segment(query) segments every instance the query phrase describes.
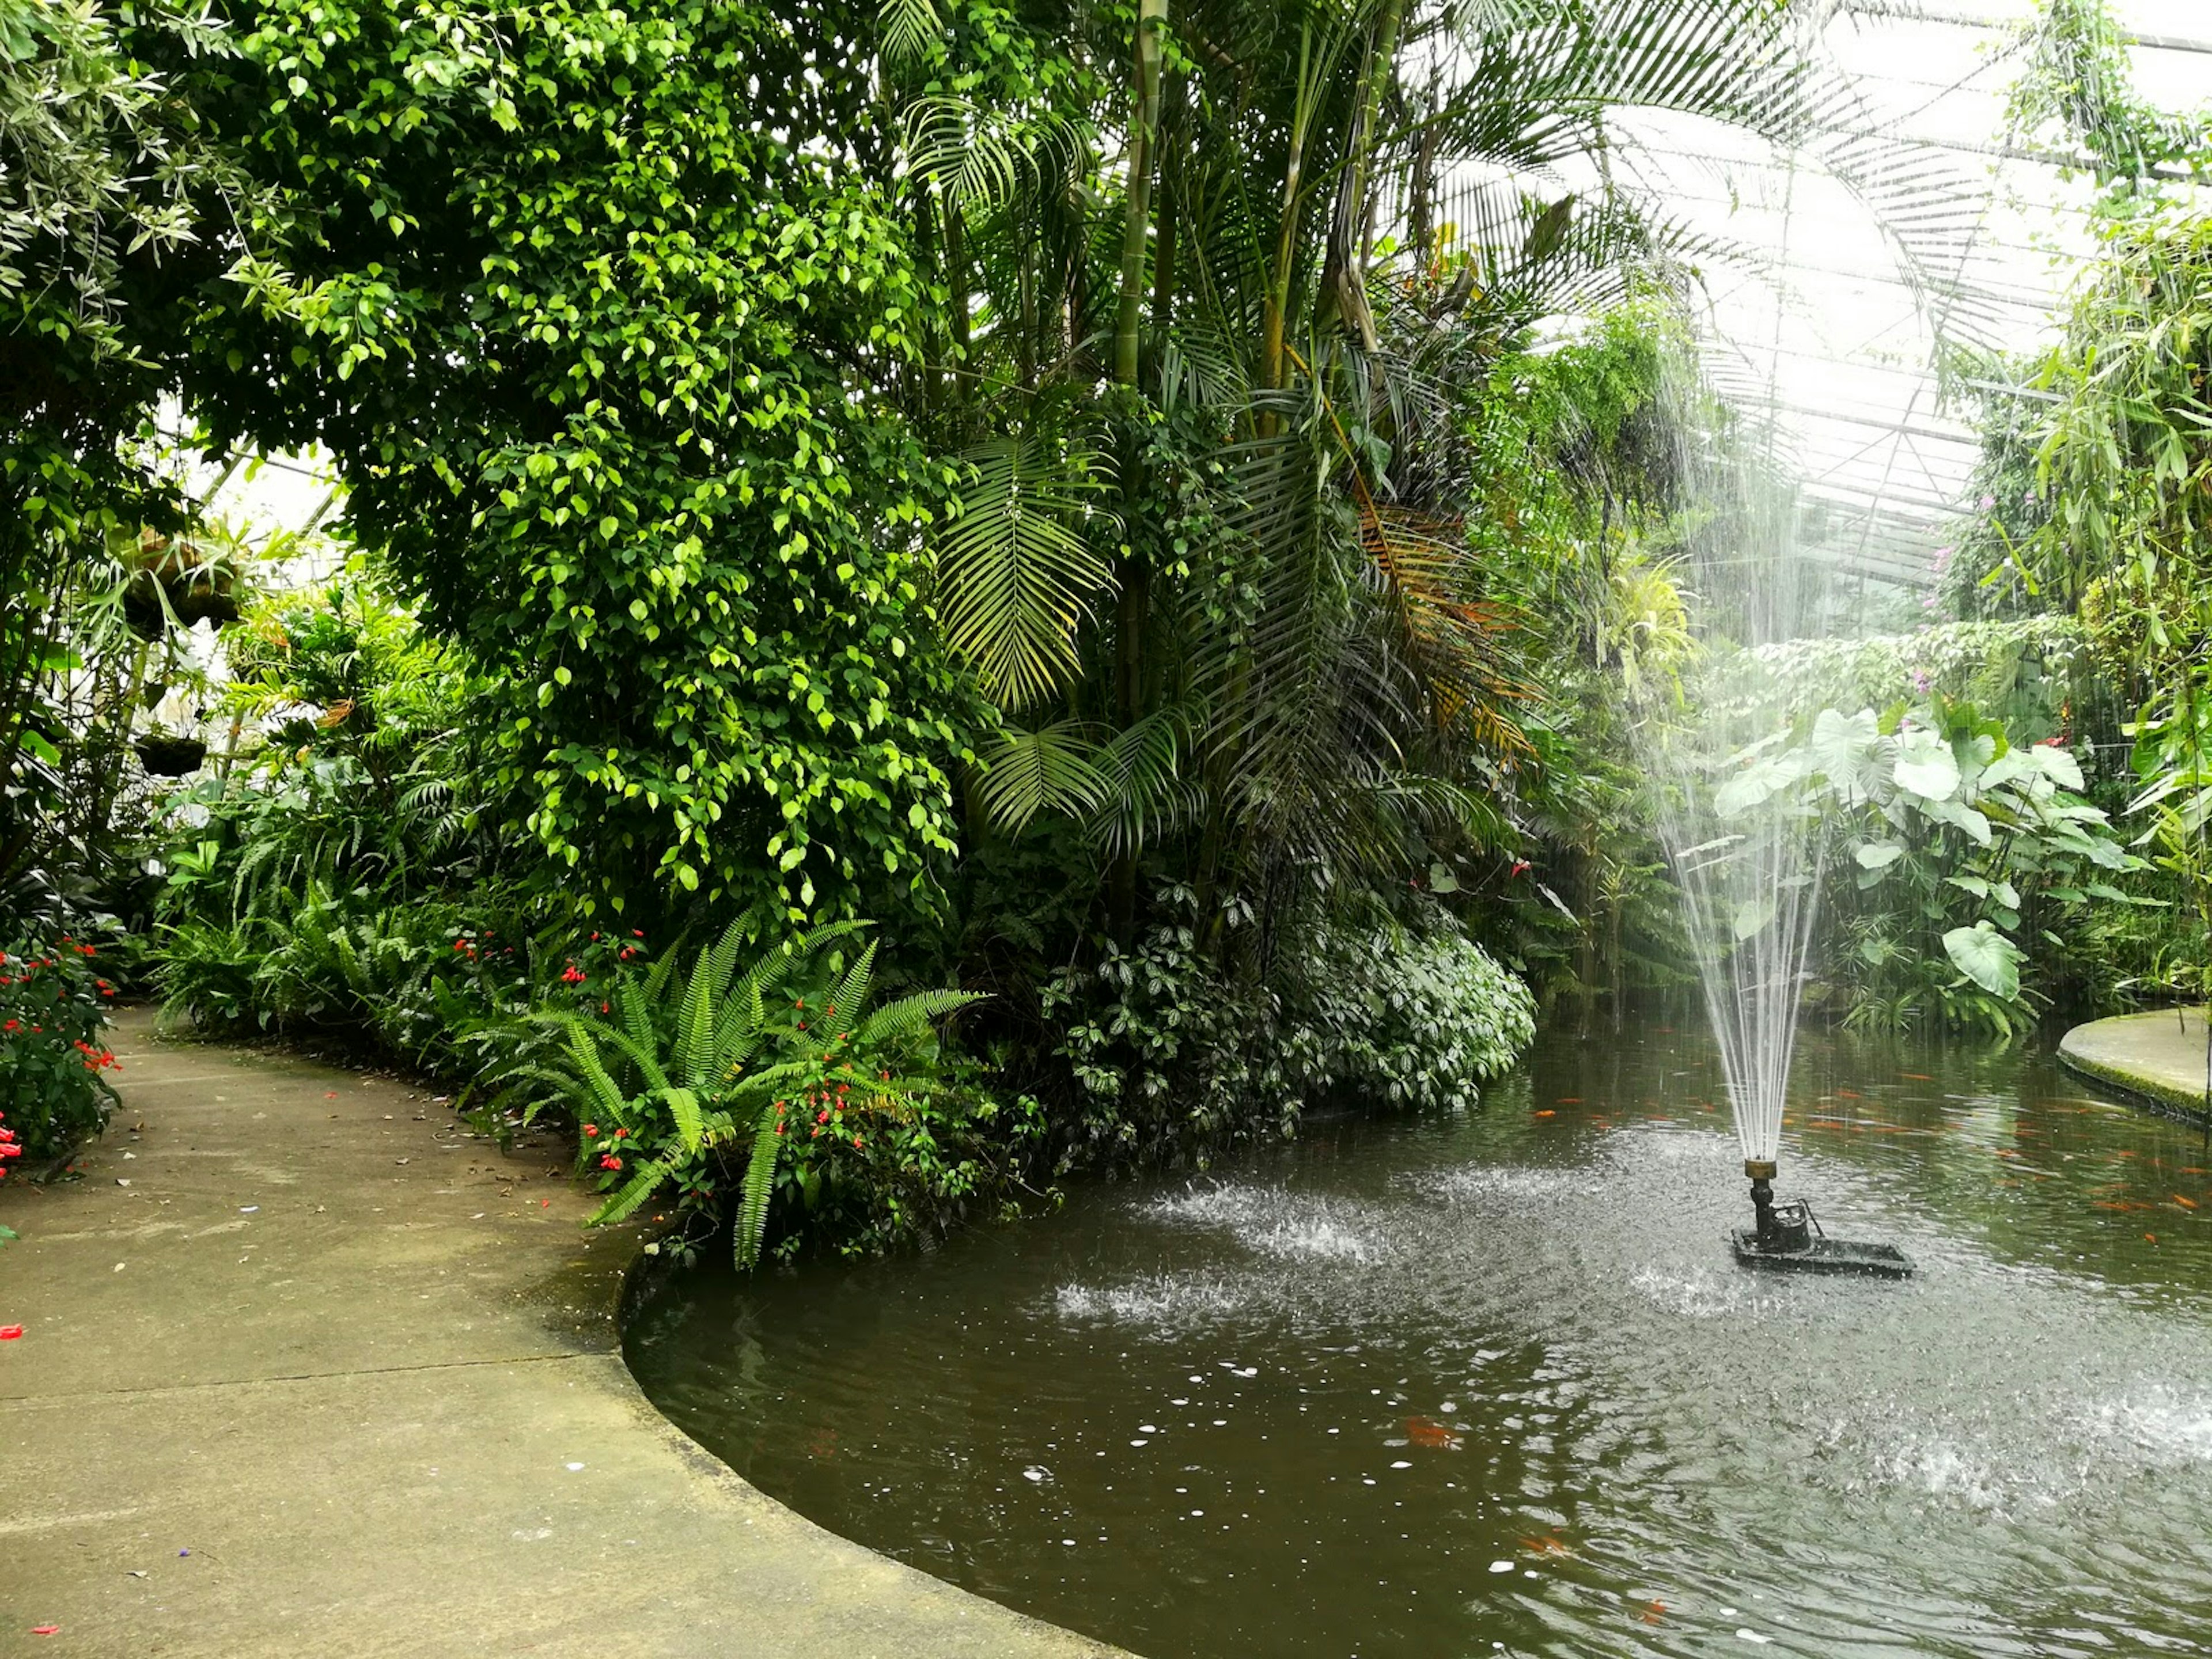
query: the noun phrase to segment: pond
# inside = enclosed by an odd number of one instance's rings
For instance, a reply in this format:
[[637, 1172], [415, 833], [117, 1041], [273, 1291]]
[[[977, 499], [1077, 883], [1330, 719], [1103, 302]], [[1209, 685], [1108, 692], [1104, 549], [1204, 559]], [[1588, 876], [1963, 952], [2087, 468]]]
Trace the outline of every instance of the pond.
[[1778, 1188], [1812, 1198], [1832, 1232], [1900, 1243], [1920, 1267], [1906, 1283], [1751, 1275], [1731, 1264], [1721, 1237], [1749, 1213], [1709, 1043], [1686, 1024], [1595, 1040], [1549, 1035], [1474, 1114], [1310, 1122], [1302, 1141], [1190, 1180], [1088, 1188], [1053, 1217], [966, 1235], [923, 1258], [851, 1268], [826, 1263], [744, 1283], [705, 1269], [680, 1279], [632, 1327], [630, 1364], [662, 1410], [759, 1486], [825, 1526], [1000, 1602], [1161, 1659], [1439, 1659], [1439, 1656], [2096, 1656], [2212, 1652], [2212, 1162], [2202, 1132], [2098, 1100], [2047, 1058], [1804, 1038]]

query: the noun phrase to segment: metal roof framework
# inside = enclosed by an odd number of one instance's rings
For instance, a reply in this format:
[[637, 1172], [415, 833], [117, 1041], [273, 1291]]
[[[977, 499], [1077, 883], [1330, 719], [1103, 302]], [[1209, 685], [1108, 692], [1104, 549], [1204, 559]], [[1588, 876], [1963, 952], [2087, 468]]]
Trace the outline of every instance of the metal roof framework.
[[[1825, 45], [1862, 100], [1865, 136], [1951, 164], [1960, 181], [1981, 197], [1980, 216], [1934, 290], [1917, 290], [1874, 214], [1808, 158], [1765, 152], [1741, 137], [1658, 118], [1637, 127], [1641, 182], [1695, 224], [1766, 255], [1765, 259], [1706, 272], [1702, 323], [1705, 352], [1735, 400], [1773, 433], [1799, 488], [1800, 554], [1824, 571], [1831, 612], [1910, 611], [1909, 599], [1933, 584], [1943, 546], [1963, 512], [1980, 446], [1972, 409], [1945, 397], [1936, 370], [1938, 336], [1951, 305], [1970, 301], [1981, 343], [2007, 355], [2028, 352], [2054, 337], [2073, 283], [2093, 254], [2087, 179], [2068, 175], [2070, 155], [2033, 149], [2006, 132], [2005, 99], [2020, 70], [2019, 30], [2034, 16], [2034, 0], [1846, 0], [1829, 21]], [[2212, 8], [2201, 0], [2114, 0], [2138, 94], [2178, 112], [2200, 107], [2212, 91]], [[1980, 382], [1972, 392], [2034, 393]]]

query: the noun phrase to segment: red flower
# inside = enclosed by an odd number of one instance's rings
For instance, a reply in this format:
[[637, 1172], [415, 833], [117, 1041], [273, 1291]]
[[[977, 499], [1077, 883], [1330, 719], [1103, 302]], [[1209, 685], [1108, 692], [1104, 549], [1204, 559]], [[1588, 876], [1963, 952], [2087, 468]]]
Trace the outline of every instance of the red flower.
[[599, 1161], [600, 1168], [611, 1170], [619, 1170], [623, 1166], [623, 1159], [611, 1153], [602, 1156]]
[[629, 1132], [626, 1127], [618, 1127], [613, 1132], [617, 1139], [627, 1138]]
[[854, 1135], [852, 1143], [855, 1149], [860, 1149], [864, 1144], [861, 1136]]
[[588, 1138], [597, 1138], [599, 1133], [598, 1127], [592, 1123], [587, 1123], [582, 1126], [584, 1134]]

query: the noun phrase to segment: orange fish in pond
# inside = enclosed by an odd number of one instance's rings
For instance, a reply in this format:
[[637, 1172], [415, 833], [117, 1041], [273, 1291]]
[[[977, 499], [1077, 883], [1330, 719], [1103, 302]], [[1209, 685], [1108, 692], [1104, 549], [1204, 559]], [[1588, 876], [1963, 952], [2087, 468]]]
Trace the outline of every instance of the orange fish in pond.
[[1464, 1443], [1462, 1437], [1446, 1426], [1424, 1415], [1406, 1419], [1404, 1426], [1409, 1441], [1413, 1445], [1437, 1449], [1455, 1450], [1462, 1449]]
[[1582, 1097], [1559, 1097], [1555, 1103], [1559, 1105], [1583, 1103]]
[[1642, 1621], [1647, 1624], [1655, 1625], [1661, 1623], [1667, 1610], [1667, 1604], [1662, 1600], [1654, 1600], [1648, 1604], [1642, 1615]]
[[1927, 1074], [1910, 1073], [1899, 1073], [1900, 1078], [1905, 1080], [1927, 1082], [1935, 1080], [1932, 1076]]
[[1548, 1118], [1556, 1115], [1555, 1112], [1549, 1109], [1536, 1110], [1532, 1115], [1540, 1118]]
[[2197, 1167], [2184, 1167], [2179, 1172], [2186, 1175], [2203, 1176], [2208, 1172], [2203, 1169]]
[[2171, 1195], [2174, 1202], [2187, 1209], [2195, 1210], [2199, 1206], [2196, 1201], [2179, 1194], [2174, 1194]]
[[1554, 1535], [1540, 1539], [1524, 1539], [1520, 1541], [1521, 1548], [1529, 1553], [1538, 1554], [1568, 1554], [1571, 1553], [1564, 1542]]
[[2146, 1232], [2143, 1237], [2146, 1241], [2154, 1244], [2158, 1243], [2157, 1236], [2154, 1233]]
[[1835, 1092], [1838, 1098], [1858, 1100], [1863, 1097], [1854, 1091], [1838, 1088]]

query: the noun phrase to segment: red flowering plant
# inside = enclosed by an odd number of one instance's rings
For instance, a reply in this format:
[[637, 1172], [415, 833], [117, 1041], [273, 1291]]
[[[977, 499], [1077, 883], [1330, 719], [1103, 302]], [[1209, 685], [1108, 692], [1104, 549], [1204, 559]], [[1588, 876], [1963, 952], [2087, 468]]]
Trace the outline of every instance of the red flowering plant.
[[118, 1065], [100, 1036], [116, 988], [100, 970], [96, 946], [64, 934], [47, 943], [11, 945], [0, 952], [0, 1177], [23, 1158], [43, 1161], [59, 1157], [103, 1127], [117, 1098], [107, 1077]]
[[574, 1111], [580, 1126], [579, 1166], [609, 1194], [591, 1224], [620, 1222], [663, 1193], [678, 1210], [731, 1214], [738, 1266], [757, 1262], [779, 1192], [809, 1207], [821, 1199], [830, 1154], [865, 1159], [872, 1139], [912, 1129], [929, 1099], [949, 1088], [933, 1022], [977, 999], [957, 990], [927, 990], [873, 1006], [876, 945], [860, 940], [866, 924], [846, 922], [810, 930], [740, 962], [753, 922], [736, 921], [685, 970], [674, 952], [644, 971], [622, 965], [598, 1013], [544, 1010], [532, 1022], [557, 1038], [557, 1047], [505, 1073], [509, 1095], [528, 1098], [528, 1112], [557, 1101]]

